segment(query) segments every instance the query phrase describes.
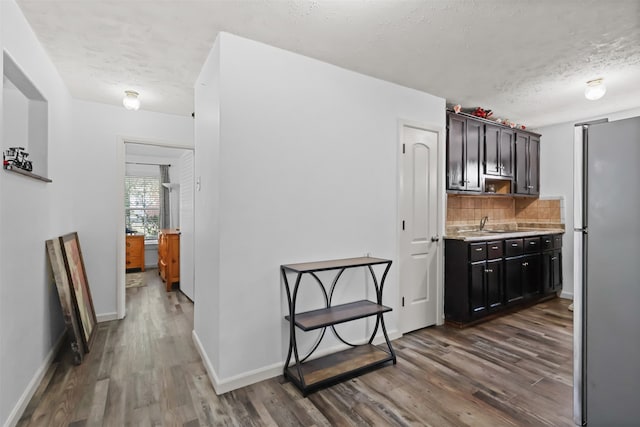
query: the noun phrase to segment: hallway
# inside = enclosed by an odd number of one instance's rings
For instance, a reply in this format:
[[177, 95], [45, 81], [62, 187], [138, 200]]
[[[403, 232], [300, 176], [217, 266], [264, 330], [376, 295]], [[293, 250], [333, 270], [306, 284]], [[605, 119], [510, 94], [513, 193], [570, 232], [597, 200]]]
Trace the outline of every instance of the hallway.
[[571, 345], [572, 323], [567, 301], [558, 299], [464, 330], [442, 327], [424, 329], [407, 335], [393, 342], [399, 365], [386, 367], [312, 394], [305, 400], [292, 384], [283, 381], [281, 376], [219, 396], [215, 394], [192, 341], [193, 304], [179, 292], [165, 292], [155, 269], [144, 273], [149, 285], [127, 289], [127, 318], [100, 324], [93, 349], [81, 366], [73, 366], [66, 343], [27, 408], [18, 426], [118, 426], [283, 425], [390, 425], [475, 426], [552, 426], [571, 425], [572, 350]]

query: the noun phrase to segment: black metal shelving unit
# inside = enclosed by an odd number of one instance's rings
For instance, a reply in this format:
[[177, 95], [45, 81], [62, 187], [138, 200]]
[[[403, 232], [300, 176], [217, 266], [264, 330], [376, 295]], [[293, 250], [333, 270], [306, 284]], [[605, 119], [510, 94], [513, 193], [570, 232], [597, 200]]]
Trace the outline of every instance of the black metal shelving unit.
[[[382, 304], [382, 294], [385, 280], [392, 262], [391, 260], [369, 257], [353, 258], [305, 263], [281, 265], [281, 273], [286, 289], [289, 312], [285, 319], [289, 321], [290, 329], [289, 349], [283, 373], [285, 377], [293, 382], [305, 395], [322, 387], [357, 375], [390, 362], [396, 363], [396, 357], [386, 330], [383, 314], [393, 309]], [[335, 287], [345, 270], [363, 267], [369, 271], [376, 291], [376, 301], [361, 300], [339, 305], [332, 305], [332, 298]], [[301, 280], [305, 274], [310, 274], [319, 285], [324, 296], [324, 308], [300, 313], [296, 313], [296, 301]], [[351, 344], [342, 338], [335, 329], [335, 325], [376, 315], [376, 325], [367, 343], [362, 345]], [[312, 360], [308, 360], [318, 347], [326, 333], [326, 328], [331, 328], [335, 336], [349, 347], [345, 350]], [[296, 327], [303, 331], [323, 329], [317, 342], [306, 356], [301, 357], [298, 351], [295, 333]], [[331, 270], [337, 271], [327, 294], [327, 289], [316, 273]], [[372, 344], [379, 327], [383, 331], [386, 344], [386, 349]], [[379, 282], [373, 268], [376, 264], [384, 266], [384, 271]], [[287, 273], [297, 273], [292, 292], [289, 284]]]

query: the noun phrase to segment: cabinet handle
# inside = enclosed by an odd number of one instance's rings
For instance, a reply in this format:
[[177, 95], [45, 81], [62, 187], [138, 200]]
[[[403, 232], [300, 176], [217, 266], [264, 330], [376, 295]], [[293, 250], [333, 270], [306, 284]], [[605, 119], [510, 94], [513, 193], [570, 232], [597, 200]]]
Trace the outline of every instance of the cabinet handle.
[[518, 247], [518, 244], [516, 243], [512, 243], [511, 246], [514, 247]]
[[524, 267], [528, 266], [530, 264], [527, 262], [523, 262], [522, 265]]
[[557, 259], [556, 255], [555, 257], [554, 255], [551, 259], [552, 261]]
[[476, 248], [475, 250], [476, 252], [480, 252], [484, 249], [480, 248]]
[[493, 269], [486, 269], [485, 272], [488, 273], [492, 273], [493, 271]]
[[535, 186], [530, 185], [526, 188], [531, 189], [535, 188], [533, 187]]
[[432, 242], [437, 242], [441, 239], [440, 238], [437, 234], [436, 236], [432, 236], [431, 239]]
[[536, 242], [534, 241], [532, 241], [528, 243], [531, 245], [536, 245]]
[[492, 250], [496, 250], [499, 248], [496, 246], [492, 246], [491, 250], [492, 248]]

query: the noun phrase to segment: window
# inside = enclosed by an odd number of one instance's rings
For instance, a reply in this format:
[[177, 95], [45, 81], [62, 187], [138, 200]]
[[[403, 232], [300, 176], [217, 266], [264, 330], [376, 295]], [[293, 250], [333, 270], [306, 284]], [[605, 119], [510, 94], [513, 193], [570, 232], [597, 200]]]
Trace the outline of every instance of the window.
[[160, 207], [160, 181], [159, 177], [151, 177], [125, 176], [125, 222], [128, 233], [130, 231], [136, 232], [145, 236], [145, 240], [156, 240], [158, 236]]

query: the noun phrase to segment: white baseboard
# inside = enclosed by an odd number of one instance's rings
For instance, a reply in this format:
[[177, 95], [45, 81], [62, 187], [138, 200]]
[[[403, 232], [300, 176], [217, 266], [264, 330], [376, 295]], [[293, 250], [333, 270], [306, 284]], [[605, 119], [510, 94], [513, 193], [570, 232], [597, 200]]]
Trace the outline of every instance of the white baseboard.
[[563, 291], [562, 291], [559, 297], [565, 299], [573, 300], [574, 299], [574, 295], [575, 294]]
[[210, 380], [217, 395], [220, 395], [233, 390], [256, 383], [260, 381], [275, 377], [282, 373], [282, 363], [277, 363], [273, 365], [262, 368], [237, 375], [225, 380], [220, 380], [215, 371], [210, 361], [195, 330], [192, 330], [192, 337], [195, 345], [200, 355]]
[[66, 334], [66, 329], [58, 338], [29, 383], [11, 412], [4, 424], [4, 427], [15, 427], [20, 419], [31, 399], [35, 393], [50, 366], [60, 347]]
[[99, 314], [96, 316], [97, 320], [98, 323], [110, 321], [117, 320], [119, 319], [117, 313], [115, 312], [111, 312], [113, 313], [105, 313]]
[[[200, 355], [210, 380], [217, 395], [220, 395], [230, 391], [281, 375], [283, 371], [284, 362], [280, 362], [267, 366], [233, 376], [227, 379], [221, 380], [216, 373], [201, 343], [195, 330], [192, 330], [192, 337], [195, 345]], [[318, 350], [309, 360], [317, 358], [346, 349], [348, 346], [341, 344], [329, 348]], [[403, 336], [397, 331], [390, 331], [388, 334], [390, 340], [394, 340]], [[380, 335], [374, 339], [373, 343], [377, 345], [384, 342], [384, 336]]]

